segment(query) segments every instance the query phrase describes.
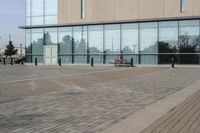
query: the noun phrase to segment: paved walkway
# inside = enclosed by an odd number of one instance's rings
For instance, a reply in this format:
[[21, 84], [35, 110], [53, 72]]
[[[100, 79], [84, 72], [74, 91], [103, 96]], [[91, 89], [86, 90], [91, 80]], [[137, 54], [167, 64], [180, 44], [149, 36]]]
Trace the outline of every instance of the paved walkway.
[[170, 111], [159, 119], [146, 129], [140, 133], [200, 133], [200, 90], [193, 95], [177, 106]]
[[[134, 114], [139, 112], [148, 106], [164, 98], [181, 90], [186, 86], [193, 84], [195, 82], [200, 80], [200, 73], [199, 69], [185, 69], [181, 68], [179, 69], [157, 68], [146, 68], [124, 69], [120, 70], [112, 68], [103, 72], [96, 70], [91, 73], [87, 73], [88, 69], [94, 69], [92, 68], [86, 68], [82, 70], [75, 68], [74, 69], [87, 72], [77, 75], [76, 70], [71, 69], [75, 72], [69, 72], [71, 76], [61, 75], [61, 77], [26, 80], [27, 76], [24, 74], [25, 79], [21, 78], [19, 79], [25, 81], [16, 81], [16, 76], [11, 75], [14, 82], [5, 82], [5, 78], [1, 77], [0, 90], [0, 132], [5, 133], [99, 133]], [[13, 69], [7, 72], [12, 74]], [[32, 71], [25, 70], [25, 72], [30, 72]], [[44, 73], [48, 72], [48, 68]], [[48, 75], [42, 73], [40, 75]], [[61, 70], [62, 72], [68, 70]], [[10, 75], [5, 73], [4, 73], [6, 75]]]

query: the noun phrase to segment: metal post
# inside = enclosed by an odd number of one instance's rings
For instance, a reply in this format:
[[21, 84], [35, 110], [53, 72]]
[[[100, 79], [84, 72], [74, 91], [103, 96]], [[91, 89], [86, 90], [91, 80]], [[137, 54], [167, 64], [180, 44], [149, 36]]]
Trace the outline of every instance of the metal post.
[[123, 60], [123, 50], [121, 50], [120, 53], [120, 60]]
[[172, 68], [176, 67], [175, 66], [174, 58], [172, 58]]
[[3, 64], [6, 65], [6, 58], [3, 58]]
[[94, 60], [95, 59], [91, 58], [91, 66], [94, 67]]
[[141, 64], [141, 51], [139, 51], [138, 58], [138, 63]]
[[131, 58], [131, 67], [133, 67], [133, 58]]
[[24, 63], [24, 58], [22, 58], [21, 61], [21, 65], [25, 64]]
[[59, 58], [59, 66], [62, 66], [61, 62], [61, 58]]
[[37, 66], [37, 58], [35, 58], [35, 66]]
[[106, 51], [104, 51], [103, 54], [103, 64], [106, 64]]
[[11, 58], [11, 67], [13, 64], [13, 58]]
[[90, 62], [90, 50], [88, 48], [87, 53], [87, 64], [91, 63]]

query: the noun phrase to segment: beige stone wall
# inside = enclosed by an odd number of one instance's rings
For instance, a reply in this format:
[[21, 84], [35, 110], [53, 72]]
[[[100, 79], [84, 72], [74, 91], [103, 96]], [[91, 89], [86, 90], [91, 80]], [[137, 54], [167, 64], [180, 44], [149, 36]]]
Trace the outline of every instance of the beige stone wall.
[[90, 22], [90, 23], [95, 22], [109, 21], [126, 20], [148, 19], [152, 19], [176, 17], [191, 16], [200, 16], [200, 10], [199, 6], [200, 4], [200, 0], [187, 0], [187, 7], [186, 12], [182, 13], [180, 13], [180, 0], [85, 0], [85, 18], [81, 20], [81, 0], [58, 0], [58, 20], [59, 24], [75, 23]]

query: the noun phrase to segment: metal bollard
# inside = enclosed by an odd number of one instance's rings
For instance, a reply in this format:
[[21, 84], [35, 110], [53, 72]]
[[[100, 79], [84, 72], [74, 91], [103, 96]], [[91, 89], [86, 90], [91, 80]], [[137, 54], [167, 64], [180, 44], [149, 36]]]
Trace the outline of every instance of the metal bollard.
[[3, 64], [6, 65], [6, 58], [3, 58]]
[[38, 63], [37, 62], [37, 58], [35, 58], [35, 65], [36, 67]]
[[175, 68], [175, 62], [173, 57], [172, 60], [172, 68]]
[[13, 64], [13, 58], [11, 58], [11, 67]]
[[134, 65], [133, 66], [134, 62], [133, 64], [133, 58], [131, 58], [131, 66], [133, 69]]
[[61, 58], [59, 58], [59, 66], [62, 66], [61, 62]]
[[95, 59], [91, 58], [91, 66], [94, 67], [94, 60]]
[[24, 64], [24, 60], [22, 58], [21, 63], [22, 66]]

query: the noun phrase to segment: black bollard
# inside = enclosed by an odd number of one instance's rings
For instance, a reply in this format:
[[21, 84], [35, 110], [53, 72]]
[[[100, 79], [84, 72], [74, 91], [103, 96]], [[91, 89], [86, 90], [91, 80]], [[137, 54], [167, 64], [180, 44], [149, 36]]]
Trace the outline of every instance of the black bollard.
[[131, 67], [133, 68], [134, 67], [133, 58], [131, 58]]
[[35, 58], [35, 66], [37, 66], [37, 58]]
[[91, 58], [91, 66], [94, 67], [94, 60], [95, 59]]
[[59, 66], [61, 67], [62, 66], [61, 62], [61, 58], [59, 58]]
[[24, 58], [22, 58], [21, 61], [21, 65], [25, 64], [24, 63]]
[[172, 58], [172, 68], [176, 67], [175, 66], [174, 58]]
[[3, 64], [6, 65], [6, 58], [3, 58]]
[[103, 54], [103, 64], [106, 64], [106, 51], [104, 51]]
[[13, 58], [11, 58], [11, 67], [13, 64]]

